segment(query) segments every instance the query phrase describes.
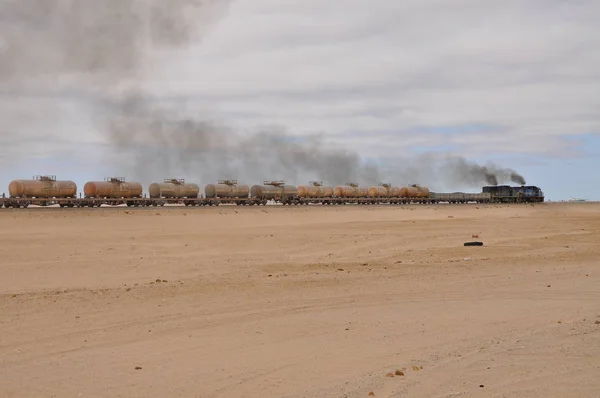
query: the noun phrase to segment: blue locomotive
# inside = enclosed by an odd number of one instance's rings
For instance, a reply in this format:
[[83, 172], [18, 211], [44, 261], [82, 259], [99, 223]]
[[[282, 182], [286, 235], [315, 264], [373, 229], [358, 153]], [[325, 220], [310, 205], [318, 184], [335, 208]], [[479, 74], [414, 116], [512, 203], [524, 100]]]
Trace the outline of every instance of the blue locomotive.
[[497, 186], [485, 186], [481, 189], [483, 193], [489, 193], [491, 196], [491, 202], [498, 203], [510, 203], [533, 202], [544, 202], [544, 193], [538, 186], [519, 186], [499, 185]]

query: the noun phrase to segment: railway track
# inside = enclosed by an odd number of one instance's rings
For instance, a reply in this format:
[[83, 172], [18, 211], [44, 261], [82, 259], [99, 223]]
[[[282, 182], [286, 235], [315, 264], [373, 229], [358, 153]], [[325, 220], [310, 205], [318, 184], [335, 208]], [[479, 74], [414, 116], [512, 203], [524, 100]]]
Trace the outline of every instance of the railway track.
[[[262, 206], [276, 204], [287, 206], [324, 205], [328, 206], [351, 205], [380, 205], [437, 204], [441, 203], [454, 204], [464, 204], [501, 203], [489, 197], [475, 198], [458, 198], [451, 200], [433, 197], [429, 198], [300, 198], [288, 200], [271, 200], [232, 198], [0, 198], [0, 208], [4, 209], [15, 208], [27, 208], [33, 205], [41, 207], [58, 206], [62, 208], [105, 207], [125, 206], [130, 207], [162, 207], [166, 205], [180, 205], [192, 207], [200, 207], [226, 205], [249, 206]], [[506, 203], [535, 202], [530, 200], [519, 201], [514, 200]]]

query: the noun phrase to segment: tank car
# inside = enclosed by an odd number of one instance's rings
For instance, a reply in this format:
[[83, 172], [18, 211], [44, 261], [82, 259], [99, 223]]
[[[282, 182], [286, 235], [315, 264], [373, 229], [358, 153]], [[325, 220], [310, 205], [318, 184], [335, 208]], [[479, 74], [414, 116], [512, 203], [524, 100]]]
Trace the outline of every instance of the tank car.
[[380, 186], [373, 186], [368, 188], [368, 197], [373, 198], [378, 198], [387, 197], [388, 193], [388, 192], [384, 187]]
[[400, 197], [405, 198], [413, 198], [417, 197], [418, 192], [416, 188], [412, 186], [404, 186], [400, 188]]
[[400, 197], [401, 188], [399, 187], [390, 186], [388, 189], [388, 193], [389, 197], [396, 198]]
[[290, 200], [298, 197], [298, 190], [296, 186], [290, 185], [286, 185], [284, 181], [263, 181], [263, 185], [255, 185], [251, 187], [250, 195], [253, 199], [270, 200]]
[[333, 187], [323, 186], [323, 182], [312, 181], [307, 185], [301, 185], [297, 187], [298, 197], [303, 198], [323, 198], [332, 197], [334, 192]]
[[413, 187], [417, 190], [416, 197], [421, 198], [425, 198], [429, 197], [430, 191], [427, 187], [424, 187], [417, 184], [413, 184], [412, 187]]
[[141, 198], [143, 193], [142, 185], [138, 182], [128, 181], [121, 177], [109, 177], [102, 181], [89, 181], [84, 186], [84, 197], [89, 198]]
[[75, 198], [77, 195], [77, 186], [75, 182], [66, 180], [67, 181], [57, 181], [55, 176], [45, 175], [47, 176], [34, 176], [32, 180], [14, 180], [9, 183], [9, 194], [11, 198]]
[[334, 189], [334, 196], [341, 198], [364, 198], [368, 196], [368, 189], [359, 187], [359, 185], [355, 183], [347, 183], [346, 185], [338, 186]]
[[430, 190], [426, 187], [421, 186], [417, 184], [411, 184], [411, 185], [400, 188], [400, 197], [407, 198], [420, 198], [424, 199], [430, 197]]
[[205, 194], [206, 198], [227, 198], [231, 199], [236, 198], [248, 198], [250, 191], [249, 185], [238, 184], [238, 180], [219, 180], [217, 184], [209, 184], [205, 186]]
[[200, 190], [199, 186], [194, 183], [186, 183], [184, 179], [165, 179], [163, 183], [154, 183], [149, 186], [149, 198], [197, 198], [199, 194]]
[[386, 198], [397, 197], [399, 193], [399, 188], [393, 188], [391, 184], [387, 183], [383, 183], [377, 186], [373, 186], [368, 189], [368, 197], [373, 198]]

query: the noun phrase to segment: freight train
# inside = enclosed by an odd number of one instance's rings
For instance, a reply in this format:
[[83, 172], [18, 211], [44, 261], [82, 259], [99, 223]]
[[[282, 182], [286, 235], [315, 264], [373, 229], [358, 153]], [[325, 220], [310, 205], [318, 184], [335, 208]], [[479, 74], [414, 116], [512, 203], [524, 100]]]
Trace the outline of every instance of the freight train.
[[200, 195], [200, 187], [196, 184], [187, 182], [183, 179], [169, 178], [160, 183], [152, 183], [148, 189], [148, 195], [144, 194], [142, 184], [126, 180], [121, 177], [109, 177], [101, 181], [89, 181], [84, 186], [82, 195], [77, 196], [77, 185], [72, 181], [57, 181], [55, 176], [35, 176], [30, 180], [14, 180], [9, 185], [9, 197], [3, 194], [0, 200], [0, 207], [9, 208], [24, 208], [30, 205], [48, 206], [57, 204], [61, 207], [99, 207], [103, 205], [152, 206], [163, 206], [167, 204], [183, 204], [187, 206], [213, 206], [223, 204], [252, 205], [265, 205], [270, 202], [286, 205], [305, 205], [312, 204], [333, 205], [356, 204], [386, 204], [489, 203], [507, 203], [544, 202], [544, 195], [541, 189], [535, 186], [484, 186], [481, 193], [442, 193], [432, 192], [426, 187], [415, 184], [399, 187], [386, 183], [368, 187], [362, 187], [352, 182], [338, 186], [324, 186], [321, 181], [312, 181], [306, 185], [290, 185], [281, 180], [273, 181], [265, 181], [261, 184], [252, 186], [241, 184], [236, 180], [223, 180], [205, 186], [204, 195]]

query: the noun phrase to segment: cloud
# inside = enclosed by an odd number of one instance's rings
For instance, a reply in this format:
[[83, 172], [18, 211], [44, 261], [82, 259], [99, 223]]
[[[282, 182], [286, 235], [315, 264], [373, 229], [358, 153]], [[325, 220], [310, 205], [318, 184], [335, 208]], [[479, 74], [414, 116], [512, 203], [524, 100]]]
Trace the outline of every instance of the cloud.
[[[90, 152], [90, 143], [114, 145], [97, 119], [100, 110], [96, 103], [117, 100], [120, 93], [132, 87], [152, 95], [152, 102], [190, 116], [223, 121], [243, 134], [263, 124], [284, 126], [293, 136], [322, 135], [324, 143], [355, 151], [367, 159], [391, 159], [408, 156], [420, 148], [450, 148], [454, 153], [479, 158], [530, 153], [536, 156], [584, 156], [572, 135], [600, 134], [600, 51], [599, 2], [591, 1], [534, 0], [493, 2], [476, 0], [438, 1], [406, 0], [398, 3], [387, 0], [328, 2], [313, 0], [257, 0], [231, 2], [226, 12], [222, 8], [198, 37], [167, 29], [165, 35], [150, 35], [162, 45], [139, 48], [130, 40], [113, 43], [97, 39], [93, 43], [103, 49], [123, 44], [140, 52], [104, 59], [117, 75], [92, 81], [79, 78], [77, 74], [44, 74], [44, 64], [35, 64], [34, 76], [17, 86], [12, 78], [0, 94], [0, 114], [4, 119], [1, 137], [5, 155], [10, 150], [59, 153], [67, 141], [71, 151]], [[51, 35], [49, 40], [59, 47], [50, 57], [52, 72], [60, 71], [61, 36]], [[186, 2], [181, 0], [160, 28], [179, 18]], [[30, 29], [12, 22], [10, 36]], [[131, 16], [125, 8], [119, 8], [122, 17]], [[132, 38], [128, 31], [119, 31], [124, 38]], [[29, 33], [43, 42], [44, 35]], [[68, 19], [70, 25], [78, 26], [76, 20]], [[6, 36], [0, 46], [6, 49]]]
[[[458, 151], [492, 154], [497, 151], [514, 153], [557, 154], [563, 150], [564, 136], [587, 132], [600, 133], [600, 118], [595, 110], [599, 105], [600, 53], [589, 50], [600, 47], [600, 30], [595, 22], [600, 10], [597, 2], [530, 1], [484, 2], [479, 1], [433, 2], [346, 1], [343, 8], [317, 1], [289, 2], [256, 1], [251, 3], [241, 2], [234, 5], [229, 16], [216, 27], [208, 41], [166, 68], [179, 77], [166, 86], [165, 81], [154, 80], [152, 89], [175, 102], [184, 98], [216, 108], [220, 114], [242, 126], [273, 122], [303, 133], [326, 132], [354, 149], [371, 146], [372, 137], [382, 131], [393, 131], [379, 147], [383, 152], [393, 146], [402, 152], [420, 141], [436, 140], [440, 145], [455, 145]], [[492, 128], [457, 135], [429, 134], [421, 128], [478, 125]], [[363, 138], [345, 139], [347, 132], [361, 133]]]

